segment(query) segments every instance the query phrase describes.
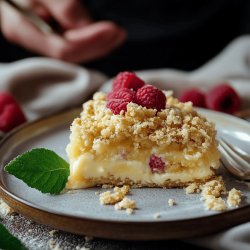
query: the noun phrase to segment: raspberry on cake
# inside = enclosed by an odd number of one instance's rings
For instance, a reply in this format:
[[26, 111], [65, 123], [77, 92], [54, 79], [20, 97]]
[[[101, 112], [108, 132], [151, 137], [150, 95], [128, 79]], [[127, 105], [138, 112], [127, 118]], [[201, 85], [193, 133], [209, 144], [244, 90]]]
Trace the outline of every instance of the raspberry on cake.
[[166, 97], [162, 91], [151, 85], [146, 85], [142, 87], [136, 92], [136, 103], [144, 107], [151, 109], [156, 109], [159, 111], [165, 108], [166, 104]]
[[[83, 110], [79, 118], [74, 119], [71, 129], [70, 142], [67, 147], [67, 152], [70, 162], [70, 176], [68, 181], [67, 188], [72, 189], [85, 188], [104, 184], [113, 185], [126, 185], [140, 187], [184, 187], [192, 183], [202, 183], [213, 178], [216, 170], [219, 166], [219, 155], [215, 138], [216, 132], [213, 123], [209, 122], [194, 110], [191, 103], [181, 103], [167, 92], [162, 91], [150, 85], [144, 85], [135, 90], [137, 99], [125, 99], [129, 96], [128, 92], [115, 95], [108, 101], [105, 93], [95, 93], [93, 99], [83, 104]], [[160, 97], [159, 101], [152, 100], [156, 96]], [[115, 102], [109, 104], [111, 100], [116, 101], [119, 105], [115, 106]], [[140, 105], [137, 98], [143, 100]], [[153, 104], [150, 108], [146, 103]]]
[[126, 71], [124, 72], [120, 72], [116, 77], [114, 80], [113, 85], [113, 90], [118, 90], [122, 88], [125, 88], [135, 90], [135, 91], [142, 87], [145, 84], [144, 81], [137, 76], [136, 75], [135, 73]]

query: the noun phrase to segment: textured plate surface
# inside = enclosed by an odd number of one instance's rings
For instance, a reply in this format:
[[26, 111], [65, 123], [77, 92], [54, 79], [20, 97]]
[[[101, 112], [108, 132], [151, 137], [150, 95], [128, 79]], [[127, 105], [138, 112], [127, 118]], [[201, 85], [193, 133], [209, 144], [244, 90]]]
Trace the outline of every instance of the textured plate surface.
[[[219, 213], [205, 210], [203, 204], [200, 200], [200, 194], [196, 194], [186, 195], [184, 189], [164, 189], [152, 188], [132, 189], [130, 197], [136, 201], [138, 209], [133, 215], [128, 215], [123, 211], [115, 211], [113, 206], [101, 206], [99, 203], [99, 196], [94, 193], [98, 191], [104, 192], [104, 189], [98, 188], [94, 188], [83, 190], [76, 190], [64, 193], [60, 195], [54, 196], [43, 194], [36, 190], [28, 187], [21, 181], [3, 171], [4, 165], [16, 156], [32, 148], [43, 147], [51, 149], [55, 151], [64, 158], [67, 159], [65, 148], [69, 140], [69, 127], [72, 121], [79, 113], [79, 108], [37, 121], [15, 131], [6, 138], [2, 143], [0, 149], [1, 192], [7, 199], [8, 202], [15, 206], [19, 205], [17, 209], [21, 211], [25, 210], [22, 205], [37, 209], [44, 212], [72, 218], [76, 218], [83, 221], [86, 219], [105, 224], [105, 222], [126, 223], [148, 223], [155, 224], [159, 222], [178, 222], [185, 220], [195, 220], [205, 218], [208, 220], [214, 216], [231, 213], [231, 216], [238, 215], [237, 211], [249, 209], [250, 197], [250, 193], [247, 185], [236, 180], [226, 173], [226, 171], [221, 171], [224, 177], [228, 188], [235, 187], [243, 191], [245, 197], [241, 207], [237, 209], [231, 209], [223, 213]], [[200, 109], [199, 111], [210, 120], [215, 122], [218, 132], [224, 136], [228, 141], [240, 147], [250, 154], [250, 123], [244, 121], [228, 115]], [[167, 202], [169, 198], [175, 199], [178, 205], [171, 207], [168, 206]], [[55, 225], [55, 223], [50, 223], [38, 218], [38, 221], [51, 225]], [[161, 215], [157, 220], [154, 216], [157, 213]], [[82, 232], [86, 233], [85, 227]], [[75, 232], [81, 233], [80, 229]], [[18, 204], [13, 204], [14, 200]], [[63, 229], [68, 230], [67, 226]], [[241, 218], [238, 223], [242, 222]], [[33, 219], [37, 219], [35, 215]], [[73, 231], [69, 227], [69, 231]], [[166, 237], [159, 238], [168, 238], [167, 234]], [[109, 237], [105, 235], [102, 237]]]

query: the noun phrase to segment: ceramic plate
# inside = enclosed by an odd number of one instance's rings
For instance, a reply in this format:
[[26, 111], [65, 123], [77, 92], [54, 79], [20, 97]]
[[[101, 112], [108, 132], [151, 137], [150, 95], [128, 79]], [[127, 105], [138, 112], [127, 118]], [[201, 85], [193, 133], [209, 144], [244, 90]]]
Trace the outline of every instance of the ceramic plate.
[[[222, 168], [222, 172], [228, 188], [235, 187], [243, 191], [244, 199], [240, 207], [236, 209], [230, 209], [222, 213], [214, 212], [205, 210], [198, 194], [186, 195], [184, 189], [172, 189], [150, 188], [132, 189], [130, 197], [136, 201], [138, 209], [131, 216], [122, 211], [115, 211], [113, 206], [100, 206], [99, 201], [99, 196], [94, 193], [105, 189], [95, 188], [83, 190], [76, 190], [53, 196], [41, 193], [29, 187], [21, 181], [3, 171], [3, 166], [16, 156], [33, 148], [44, 147], [55, 151], [64, 158], [67, 159], [65, 148], [69, 140], [69, 127], [72, 121], [79, 114], [80, 108], [68, 111], [39, 120], [19, 128], [4, 138], [0, 146], [0, 173], [1, 177], [0, 194], [5, 200], [9, 204], [19, 212], [38, 222], [63, 230], [79, 234], [84, 234], [107, 238], [144, 240], [155, 239], [165, 239], [187, 237], [200, 235], [220, 230], [250, 220], [250, 194], [247, 185], [234, 179]], [[225, 114], [200, 109], [199, 111], [210, 120], [215, 122], [218, 132], [230, 142], [240, 147], [250, 154], [250, 123]], [[167, 202], [170, 197], [177, 201], [177, 206], [169, 207]], [[161, 216], [155, 219], [156, 214]]]

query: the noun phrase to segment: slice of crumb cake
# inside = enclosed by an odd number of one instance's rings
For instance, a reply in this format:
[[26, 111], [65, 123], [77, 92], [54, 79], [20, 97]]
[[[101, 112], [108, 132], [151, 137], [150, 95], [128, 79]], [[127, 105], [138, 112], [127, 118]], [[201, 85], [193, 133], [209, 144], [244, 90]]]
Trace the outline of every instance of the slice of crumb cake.
[[96, 93], [92, 100], [85, 103], [80, 117], [75, 119], [71, 127], [70, 143], [67, 147], [67, 152], [70, 162], [70, 175], [67, 188], [71, 189], [84, 188], [103, 184], [120, 185], [125, 184], [140, 187], [182, 187], [194, 182], [202, 183], [210, 179], [215, 175], [215, 171], [219, 166], [219, 155], [215, 138], [216, 132], [213, 124], [197, 113], [193, 108], [191, 103], [181, 103], [168, 92], [163, 92], [150, 85], [145, 85], [137, 89], [132, 88], [124, 90], [124, 86], [119, 90], [114, 91], [107, 95], [103, 93]]

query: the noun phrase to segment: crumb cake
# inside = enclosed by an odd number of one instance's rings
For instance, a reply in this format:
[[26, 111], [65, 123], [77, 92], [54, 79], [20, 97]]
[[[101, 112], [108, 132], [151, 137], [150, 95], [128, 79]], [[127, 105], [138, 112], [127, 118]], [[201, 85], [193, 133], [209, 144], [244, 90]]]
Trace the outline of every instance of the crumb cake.
[[[86, 102], [79, 117], [74, 120], [71, 129], [70, 142], [66, 148], [70, 163], [70, 175], [67, 185], [68, 189], [86, 188], [105, 184], [112, 185], [127, 185], [137, 187], [185, 187], [192, 183], [203, 183], [215, 177], [215, 171], [220, 165], [219, 160], [220, 156], [217, 148], [216, 133], [214, 124], [208, 121], [194, 110], [191, 102], [183, 103], [173, 97], [171, 91], [162, 91], [165, 99], [163, 109], [151, 108], [141, 101], [127, 101], [126, 105], [121, 101], [116, 99], [111, 103], [123, 108], [118, 112], [108, 106], [109, 95], [99, 92], [94, 94], [93, 99]], [[128, 91], [122, 93], [123, 97]], [[146, 93], [146, 90], [140, 92]]]

